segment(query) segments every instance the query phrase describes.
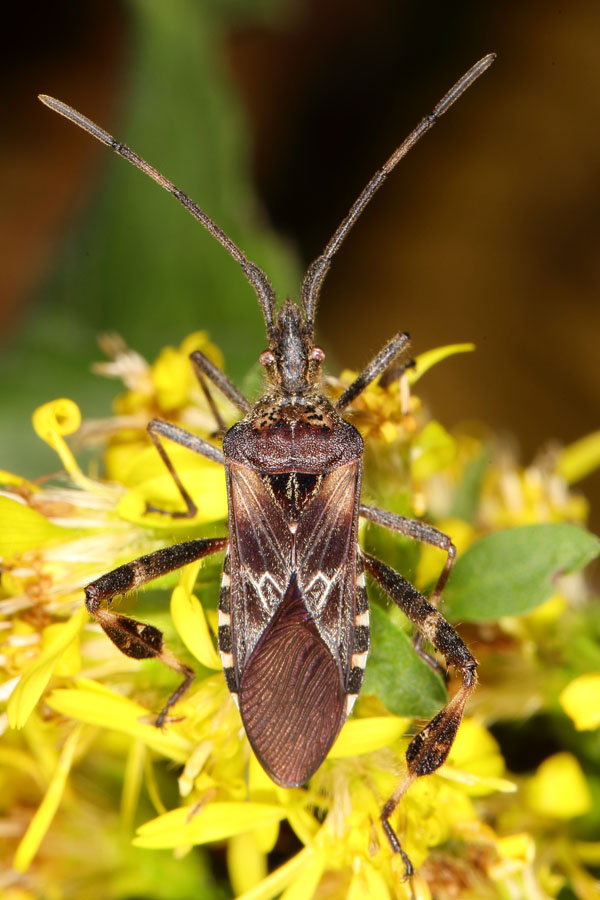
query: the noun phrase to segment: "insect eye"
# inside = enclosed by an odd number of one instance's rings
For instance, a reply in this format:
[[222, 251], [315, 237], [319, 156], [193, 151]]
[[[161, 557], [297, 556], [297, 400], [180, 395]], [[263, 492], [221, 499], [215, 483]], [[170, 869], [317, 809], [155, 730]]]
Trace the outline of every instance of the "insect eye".
[[273, 364], [275, 361], [275, 356], [271, 351], [267, 349], [262, 352], [259, 357], [259, 361], [262, 366], [266, 367]]
[[318, 346], [314, 346], [310, 352], [310, 359], [319, 362], [323, 362], [325, 358], [325, 353], [323, 349]]

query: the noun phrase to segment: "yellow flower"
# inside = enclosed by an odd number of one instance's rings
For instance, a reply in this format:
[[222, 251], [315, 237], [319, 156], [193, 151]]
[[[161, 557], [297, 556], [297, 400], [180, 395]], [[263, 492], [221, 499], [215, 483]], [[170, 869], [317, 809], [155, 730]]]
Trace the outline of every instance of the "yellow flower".
[[[165, 517], [144, 515], [147, 501], [177, 501], [177, 493], [167, 490], [168, 472], [128, 491], [124, 485], [92, 479], [82, 473], [64, 439], [79, 428], [81, 419], [77, 405], [65, 399], [41, 406], [34, 414], [34, 426], [38, 434], [58, 453], [69, 477], [65, 483], [37, 485], [6, 473], [0, 475], [4, 488], [0, 496], [0, 557], [2, 564], [2, 594], [0, 598], [0, 615], [11, 615], [10, 631], [2, 634], [5, 699], [11, 694], [8, 710], [10, 724], [21, 728], [45, 690], [53, 674], [74, 671], [66, 654], [77, 654], [80, 633], [89, 616], [81, 606], [83, 587], [111, 568], [131, 558], [158, 548], [163, 540], [155, 530], [165, 528]], [[213, 470], [201, 463], [188, 479], [193, 490], [199, 478], [204, 485], [202, 511], [192, 522], [186, 522], [186, 528], [225, 517], [226, 509], [224, 483], [215, 479]], [[51, 616], [66, 617], [79, 607], [78, 612], [68, 622], [52, 624]], [[142, 462], [137, 473], [144, 471]]]
[[[216, 429], [214, 414], [194, 374], [189, 357], [193, 351], [200, 350], [220, 368], [223, 364], [223, 357], [219, 349], [210, 341], [206, 332], [200, 331], [187, 336], [178, 348], [166, 347], [152, 365], [137, 353], [129, 348], [118, 335], [110, 334], [102, 336], [100, 344], [111, 361], [94, 364], [94, 372], [123, 381], [127, 391], [114, 400], [115, 415], [107, 419], [86, 423], [80, 434], [80, 444], [85, 445], [105, 444], [104, 464], [107, 479], [129, 484], [131, 478], [136, 476], [141, 457], [145, 466], [154, 466], [157, 473], [164, 475], [164, 468], [146, 433], [146, 425], [153, 417], [161, 417], [209, 438]], [[213, 402], [225, 422], [231, 423], [237, 413], [219, 392], [211, 392]], [[190, 451], [185, 451], [182, 458], [189, 468]], [[175, 457], [182, 448], [174, 448]]]
[[[500, 748], [482, 722], [468, 717], [463, 723], [446, 764], [432, 776], [415, 781], [391, 821], [417, 871], [409, 884], [402, 859], [392, 852], [380, 825], [381, 808], [401, 778], [409, 737], [420, 724], [389, 713], [377, 697], [362, 696], [323, 765], [305, 789], [283, 790], [272, 783], [254, 758], [224, 680], [216, 647], [218, 576], [214, 567], [194, 565], [165, 581], [172, 587], [170, 616], [151, 606], [150, 617], [196, 661], [197, 678], [161, 730], [153, 724], [158, 703], [173, 689], [170, 673], [154, 662], [137, 661], [121, 655], [87, 616], [81, 587], [117, 565], [172, 541], [173, 533], [197, 535], [227, 515], [223, 469], [176, 446], [168, 451], [189, 492], [202, 501], [194, 521], [146, 513], [147, 504], [178, 509], [182, 500], [144, 430], [153, 415], [166, 416], [210, 439], [216, 429], [215, 418], [189, 366], [188, 353], [199, 348], [220, 365], [220, 355], [201, 332], [174, 348], [166, 348], [152, 366], [112, 337], [103, 373], [122, 378], [127, 388], [110, 420], [81, 425], [78, 408], [68, 400], [55, 401], [35, 412], [35, 430], [58, 452], [67, 476], [35, 484], [3, 472], [0, 496], [0, 526], [2, 643], [0, 699], [8, 703], [0, 727], [7, 729], [0, 751], [0, 786], [17, 891], [37, 878], [41, 896], [57, 896], [67, 863], [58, 853], [55, 873], [44, 874], [46, 842], [65, 847], [66, 807], [75, 806], [80, 842], [92, 844], [98, 830], [110, 857], [116, 845], [138, 854], [170, 849], [181, 867], [191, 864], [190, 846], [226, 842], [231, 885], [244, 900], [308, 900], [312, 897], [441, 900], [464, 896], [539, 896], [541, 887], [555, 895], [565, 883], [564, 869], [554, 862], [543, 868], [536, 852], [548, 836], [509, 826], [497, 810], [505, 801], [525, 822], [552, 819], [554, 827], [589, 808], [591, 796], [575, 757], [561, 753], [543, 762], [520, 796], [505, 769]], [[451, 434], [427, 415], [409, 388], [435, 362], [471, 346], [454, 346], [418, 356], [415, 367], [389, 386], [371, 385], [351, 408], [356, 424], [378, 449], [369, 458], [371, 484], [382, 483], [393, 500], [429, 513], [462, 552], [484, 531], [506, 524], [564, 518], [585, 511], [568, 488], [555, 460], [523, 469], [491, 452], [487, 434]], [[579, 729], [597, 726], [596, 673], [575, 679], [561, 694], [560, 703]], [[569, 604], [564, 596], [505, 627], [505, 633], [544, 642]], [[64, 437], [77, 432], [84, 444], [100, 438], [105, 447], [106, 479], [91, 478], [80, 470]], [[71, 776], [89, 766], [95, 777], [118, 783], [120, 818], [85, 794], [85, 780]], [[426, 546], [415, 563], [417, 585], [434, 583], [444, 563], [444, 553]], [[485, 710], [501, 708], [505, 684], [492, 678], [476, 696], [491, 698]], [[288, 860], [270, 872], [270, 855], [279, 839], [296, 848]], [[328, 380], [333, 395], [341, 392], [354, 375]], [[595, 844], [580, 842], [577, 859], [592, 858]], [[216, 396], [220, 416], [230, 423], [234, 411]], [[572, 474], [584, 465], [577, 453], [565, 456]], [[526, 684], [519, 674], [519, 702], [525, 702]], [[581, 865], [573, 872], [584, 883]], [[137, 826], [132, 849], [129, 832]]]
[[527, 785], [527, 800], [530, 807], [538, 814], [559, 819], [569, 819], [583, 814], [591, 808], [592, 799], [585, 777], [577, 760], [572, 754], [565, 752], [555, 754], [545, 759]]
[[567, 685], [561, 693], [559, 699], [562, 707], [572, 720], [578, 730], [589, 730], [598, 728], [600, 724], [600, 672], [591, 672], [576, 678]]

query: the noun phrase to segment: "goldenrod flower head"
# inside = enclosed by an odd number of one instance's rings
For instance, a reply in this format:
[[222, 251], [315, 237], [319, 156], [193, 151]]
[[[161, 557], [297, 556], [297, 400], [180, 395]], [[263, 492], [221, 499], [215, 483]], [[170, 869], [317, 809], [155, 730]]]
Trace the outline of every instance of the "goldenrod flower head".
[[[445, 766], [413, 784], [391, 821], [417, 871], [408, 883], [401, 858], [392, 852], [380, 825], [381, 807], [403, 775], [408, 736], [423, 723], [390, 712], [375, 694], [364, 693], [323, 765], [305, 789], [283, 790], [272, 783], [254, 758], [224, 680], [216, 648], [218, 567], [196, 564], [164, 580], [171, 589], [169, 616], [149, 602], [149, 615], [195, 662], [197, 678], [162, 730], [154, 726], [156, 711], [174, 683], [158, 663], [131, 660], [118, 652], [84, 611], [82, 587], [113, 567], [173, 541], [207, 533], [227, 516], [223, 469], [176, 446], [168, 451], [179, 475], [199, 504], [196, 518], [185, 521], [146, 512], [148, 504], [177, 510], [182, 500], [144, 431], [149, 418], [162, 415], [211, 440], [215, 417], [189, 366], [188, 353], [199, 348], [218, 364], [223, 361], [204, 333], [197, 333], [150, 365], [114, 337], [104, 343], [112, 360], [101, 371], [123, 380], [128, 391], [117, 400], [114, 418], [81, 426], [79, 409], [68, 399], [44, 405], [34, 416], [36, 431], [57, 451], [66, 474], [37, 484], [4, 472], [0, 494], [1, 651], [4, 746], [0, 746], [0, 793], [3, 797], [7, 857], [12, 859], [7, 897], [61, 896], [70, 847], [80, 858], [82, 845], [102, 843], [103, 853], [137, 874], [137, 857], [118, 854], [173, 850], [179, 872], [198, 864], [188, 850], [194, 845], [226, 842], [228, 870], [234, 892], [245, 900], [308, 900], [313, 897], [438, 900], [510, 897], [556, 896], [570, 876], [585, 885], [584, 863], [593, 858], [593, 842], [570, 843], [566, 831], [559, 836], [574, 853], [572, 869], [537, 856], [562, 826], [590, 809], [590, 791], [574, 755], [560, 752], [543, 761], [518, 794], [497, 743], [485, 724], [501, 706], [507, 680], [485, 680], [474, 702], [475, 716], [464, 720]], [[484, 533], [504, 525], [585, 517], [585, 509], [570, 490], [567, 474], [586, 470], [596, 444], [523, 468], [491, 451], [487, 434], [453, 434], [429, 417], [409, 388], [434, 362], [472, 347], [459, 345], [422, 355], [395, 383], [370, 386], [352, 406], [352, 419], [379, 450], [366, 461], [373, 490], [384, 482], [386, 498], [430, 514], [463, 553]], [[531, 673], [534, 651], [524, 650], [537, 640], [541, 659], [571, 601], [559, 594], [524, 617], [503, 620], [504, 635], [519, 638], [521, 653], [514, 665], [522, 709], [545, 702]], [[598, 725], [597, 671], [562, 680], [560, 703], [579, 729]], [[85, 442], [102, 441], [106, 476], [93, 478], [82, 472], [64, 438], [75, 433]], [[87, 768], [118, 792], [119, 814], [101, 807], [72, 773]], [[446, 558], [441, 550], [426, 546], [415, 561], [414, 580], [422, 590], [436, 581]], [[269, 857], [280, 839], [295, 848], [286, 862], [272, 868]], [[467, 495], [465, 485], [485, 453], [478, 490]], [[333, 394], [340, 393], [354, 376], [347, 372], [328, 382]], [[485, 654], [490, 626], [475, 632], [478, 655]], [[220, 415], [227, 424], [234, 418], [228, 403], [216, 399]], [[101, 900], [121, 894], [102, 884]], [[83, 860], [81, 869], [92, 874], [96, 861]], [[71, 820], [77, 821], [78, 835], [69, 832]]]

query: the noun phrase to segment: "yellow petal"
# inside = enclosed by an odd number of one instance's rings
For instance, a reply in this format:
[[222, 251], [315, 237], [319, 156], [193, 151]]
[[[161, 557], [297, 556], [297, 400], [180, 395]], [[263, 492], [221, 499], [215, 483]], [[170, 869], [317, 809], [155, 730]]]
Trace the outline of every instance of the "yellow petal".
[[366, 897], [370, 900], [390, 900], [390, 894], [384, 879], [380, 873], [372, 865], [362, 860], [358, 871], [354, 872], [347, 895], [346, 896], [347, 900], [365, 900]]
[[34, 411], [32, 419], [35, 430], [39, 437], [52, 446], [57, 436], [69, 435], [77, 431], [81, 424], [81, 413], [77, 405], [68, 398], [60, 398], [42, 405]]
[[0, 496], [0, 556], [11, 556], [15, 554], [42, 547], [53, 541], [72, 539], [74, 531], [53, 524], [41, 514], [27, 505], [7, 497]]
[[577, 730], [591, 730], [600, 726], [600, 671], [582, 675], [576, 678], [567, 685], [560, 694], [559, 700], [564, 710], [573, 721]]
[[285, 815], [285, 810], [279, 806], [247, 802], [211, 802], [195, 813], [193, 807], [180, 807], [150, 821], [141, 826], [133, 843], [137, 846], [152, 849], [167, 849], [222, 840], [280, 821]]
[[221, 670], [221, 663], [219, 655], [214, 647], [202, 606], [197, 598], [186, 590], [184, 586], [180, 584], [174, 590], [171, 597], [171, 615], [176, 628], [182, 640], [188, 649], [200, 663], [208, 668]]
[[280, 823], [276, 822], [255, 830], [253, 833], [259, 850], [265, 855], [273, 851], [278, 839], [280, 830]]
[[[300, 841], [306, 846], [310, 845], [322, 826], [308, 809], [302, 809], [298, 805], [287, 809], [287, 818], [290, 826]], [[299, 798], [298, 802], [303, 802], [302, 798]]]
[[503, 837], [497, 839], [496, 846], [501, 856], [507, 858], [519, 860], [527, 864], [532, 863], [535, 857], [535, 843], [531, 835], [524, 833], [517, 833], [515, 834]]
[[446, 430], [436, 420], [428, 423], [412, 445], [411, 452], [411, 473], [417, 481], [425, 480], [446, 467], [456, 458], [457, 448], [456, 442]]
[[87, 477], [83, 474], [63, 436], [72, 434], [78, 430], [81, 424], [81, 414], [77, 405], [68, 398], [61, 398], [42, 405], [34, 411], [32, 419], [34, 428], [38, 436], [43, 440], [58, 454], [64, 467], [74, 481], [80, 488], [94, 492], [102, 491], [102, 486]]
[[589, 788], [577, 759], [571, 753], [563, 752], [549, 757], [542, 763], [527, 785], [526, 795], [529, 806], [538, 814], [559, 819], [569, 819], [584, 814], [591, 808], [592, 800]]
[[266, 877], [268, 870], [266, 856], [260, 849], [254, 831], [243, 834], [237, 835], [229, 839], [227, 846], [227, 865], [232, 888], [236, 896], [258, 885]]
[[75, 641], [89, 616], [85, 607], [81, 607], [68, 622], [55, 626], [52, 639], [30, 667], [23, 674], [8, 703], [7, 711], [10, 726], [14, 728], [22, 728], [40, 698], [48, 683], [61, 656], [73, 641]]
[[193, 351], [198, 350], [202, 351], [218, 368], [224, 369], [224, 359], [221, 350], [209, 340], [209, 336], [207, 331], [200, 330], [192, 333], [185, 338], [180, 346], [180, 352], [187, 359]]
[[506, 793], [514, 793], [518, 789], [516, 784], [506, 779], [498, 778], [487, 776], [482, 776], [455, 768], [446, 764], [441, 767], [436, 774], [447, 779], [466, 786], [473, 789], [468, 792], [476, 796], [484, 796], [488, 794], [497, 792]]
[[570, 605], [569, 601], [563, 594], [555, 593], [550, 598], [528, 613], [523, 619], [534, 626], [543, 627], [559, 621]]
[[439, 362], [453, 355], [474, 351], [476, 346], [472, 343], [458, 343], [444, 346], [430, 350], [418, 355], [415, 359], [415, 366], [406, 372], [410, 384], [412, 385], [418, 381], [422, 375]]
[[90, 680], [81, 679], [75, 689], [58, 689], [52, 692], [47, 699], [48, 705], [58, 712], [76, 720], [126, 734], [141, 741], [146, 745], [161, 754], [177, 762], [185, 763], [193, 748], [191, 743], [171, 727], [162, 730], [144, 721], [149, 715], [148, 710], [133, 701], [114, 692], [100, 685], [98, 690]]
[[474, 718], [464, 718], [461, 724], [449, 755], [452, 764], [464, 768], [470, 768], [479, 763], [477, 771], [487, 775], [502, 775], [504, 771], [504, 763], [497, 741], [483, 725]]
[[575, 850], [579, 859], [587, 865], [591, 867], [596, 867], [600, 866], [600, 841], [596, 842], [586, 842], [580, 841], [575, 844]]
[[287, 887], [281, 896], [281, 900], [312, 900], [315, 896], [317, 887], [322, 877], [325, 867], [325, 857], [321, 854], [315, 854], [307, 860], [305, 864], [292, 884]]
[[505, 764], [497, 742], [482, 724], [475, 719], [465, 718], [462, 722], [449, 755], [448, 764], [439, 769], [439, 774], [448, 779], [463, 784], [467, 789], [468, 796], [481, 796], [496, 792], [511, 793], [517, 790], [512, 782], [501, 777], [505, 770]]
[[536, 853], [535, 841], [532, 836], [526, 833], [518, 833], [508, 836], [497, 838], [495, 844], [500, 857], [489, 866], [489, 874], [495, 880], [501, 882], [530, 866], [534, 861]]
[[594, 471], [600, 466], [600, 430], [584, 437], [563, 449], [558, 461], [558, 473], [570, 484], [575, 483]]
[[397, 439], [399, 432], [399, 428], [396, 424], [389, 422], [383, 422], [380, 427], [380, 432], [382, 437], [386, 443], [393, 443]]
[[[415, 582], [419, 586], [428, 585], [436, 581], [443, 569], [447, 556], [446, 552], [438, 547], [422, 544]], [[451, 537], [459, 555], [467, 549], [473, 541], [475, 536], [475, 530], [473, 526], [462, 519], [448, 518], [435, 523], [438, 529]]]
[[168, 411], [173, 410], [185, 404], [192, 383], [193, 375], [190, 360], [173, 347], [164, 347], [151, 369], [151, 378], [156, 391], [158, 404], [161, 409]]
[[[118, 481], [130, 488], [138, 487], [150, 480], [166, 475], [172, 480], [154, 446], [146, 442], [142, 449], [137, 441], [133, 445], [135, 451], [124, 457], [121, 463], [122, 467], [118, 474]], [[168, 450], [169, 458], [180, 476], [182, 471], [195, 470], [205, 468], [216, 473], [223, 472], [222, 466], [196, 454], [187, 448], [177, 445], [170, 444]]]
[[147, 751], [145, 746], [139, 741], [132, 740], [130, 745], [124, 769], [120, 808], [122, 824], [128, 831], [132, 830], [138, 807], [143, 781], [144, 770], [147, 758]]
[[392, 716], [385, 716], [381, 717], [361, 718], [348, 719], [329, 753], [328, 758], [333, 759], [365, 754], [387, 746], [405, 734], [410, 723], [409, 719]]
[[191, 465], [189, 451], [186, 455], [185, 465], [177, 465], [178, 455], [173, 454], [173, 462], [184, 485], [197, 504], [197, 514], [193, 519], [183, 518], [175, 519], [168, 515], [145, 512], [148, 504], [167, 510], [183, 511], [185, 507], [177, 487], [168, 472], [162, 470], [159, 475], [147, 479], [132, 488], [118, 503], [118, 513], [122, 518], [145, 527], [161, 528], [172, 532], [176, 529], [188, 530], [194, 525], [218, 521], [227, 517], [227, 498], [224, 471], [218, 464], [192, 458]]
[[32, 492], [39, 492], [41, 488], [37, 485], [20, 476], [8, 471], [0, 469], [0, 484], [6, 486], [21, 487], [25, 487]]
[[25, 774], [31, 778], [37, 785], [41, 787], [45, 786], [42, 767], [39, 765], [39, 761], [29, 752], [12, 747], [0, 743], [0, 769], [4, 777], [10, 778], [13, 776], [8, 774], [8, 768], [16, 769], [19, 774]]
[[252, 799], [268, 800], [270, 802], [275, 799], [276, 795], [277, 787], [264, 770], [258, 761], [254, 753], [250, 751], [248, 770], [248, 782], [249, 792]]
[[17, 849], [13, 863], [14, 868], [18, 871], [25, 872], [31, 863], [56, 813], [61, 801], [81, 733], [81, 728], [79, 725], [68, 737], [58, 761], [58, 765], [53, 775], [43, 800], [30, 823]]
[[238, 897], [237, 900], [271, 900], [277, 896], [297, 877], [301, 874], [305, 866], [309, 864], [313, 855], [313, 851], [309, 849], [304, 849], [290, 860], [270, 874], [258, 885]]

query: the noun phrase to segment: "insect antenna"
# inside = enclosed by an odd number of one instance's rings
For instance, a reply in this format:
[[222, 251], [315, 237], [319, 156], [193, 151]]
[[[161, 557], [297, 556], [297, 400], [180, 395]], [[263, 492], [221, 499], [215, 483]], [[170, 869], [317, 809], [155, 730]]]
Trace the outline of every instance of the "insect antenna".
[[47, 95], [41, 94], [37, 97], [47, 106], [80, 127], [88, 133], [134, 165], [170, 193], [203, 225], [241, 266], [245, 276], [255, 291], [263, 314], [269, 338], [273, 332], [275, 309], [275, 297], [273, 287], [263, 270], [249, 260], [239, 248], [217, 224], [191, 199], [158, 171], [128, 147], [116, 140], [113, 136], [76, 110], [64, 103]]
[[314, 328], [314, 319], [321, 288], [335, 254], [370, 200], [398, 163], [418, 141], [471, 85], [486, 71], [496, 58], [496, 54], [490, 53], [473, 65], [440, 100], [429, 115], [423, 118], [417, 126], [400, 145], [381, 168], [372, 177], [332, 236], [321, 255], [314, 260], [308, 268], [302, 284], [302, 300], [308, 325]]

